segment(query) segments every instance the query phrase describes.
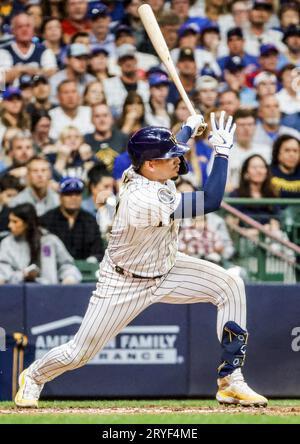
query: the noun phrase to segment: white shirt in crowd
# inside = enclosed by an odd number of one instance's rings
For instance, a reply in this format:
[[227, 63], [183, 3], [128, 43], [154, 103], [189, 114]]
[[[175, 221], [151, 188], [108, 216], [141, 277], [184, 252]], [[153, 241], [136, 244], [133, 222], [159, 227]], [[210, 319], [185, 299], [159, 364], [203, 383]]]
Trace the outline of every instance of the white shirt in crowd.
[[57, 140], [64, 129], [68, 126], [74, 126], [79, 130], [82, 135], [94, 132], [94, 127], [91, 121], [91, 108], [86, 106], [79, 106], [76, 115], [73, 119], [66, 114], [61, 107], [57, 107], [49, 111], [51, 118], [51, 126], [49, 136], [55, 140]]
[[[221, 76], [221, 71], [219, 66], [213, 54], [208, 51], [204, 49], [202, 49], [198, 48], [194, 50], [194, 55], [198, 73], [203, 69], [205, 65], [209, 65], [209, 66], [214, 72], [216, 76]], [[171, 56], [175, 64], [177, 63], [180, 51], [180, 49], [178, 48], [174, 48], [171, 52]]]
[[[57, 69], [57, 64], [55, 56], [51, 49], [45, 49], [41, 56], [40, 63], [35, 62], [27, 63], [27, 61], [31, 56], [35, 48], [34, 44], [31, 45], [28, 50], [25, 54], [20, 51], [19, 50], [15, 42], [13, 42], [12, 45], [14, 52], [22, 59], [24, 64], [26, 64], [30, 66], [39, 67], [39, 66], [44, 69]], [[1, 68], [7, 70], [12, 68], [14, 64], [13, 59], [9, 51], [4, 49], [0, 49], [0, 54]]]
[[282, 88], [276, 95], [277, 99], [278, 99], [281, 112], [282, 112], [286, 114], [291, 114], [296, 113], [300, 111], [300, 91], [297, 92], [296, 96], [291, 96], [285, 88]]
[[[104, 91], [107, 103], [111, 110], [114, 117], [119, 117], [122, 112], [123, 105], [128, 93], [123, 83], [120, 78], [116, 76], [116, 77], [107, 78], [103, 82]], [[147, 103], [149, 99], [149, 87], [147, 83], [141, 80], [137, 82], [137, 92], [142, 98], [144, 103]]]

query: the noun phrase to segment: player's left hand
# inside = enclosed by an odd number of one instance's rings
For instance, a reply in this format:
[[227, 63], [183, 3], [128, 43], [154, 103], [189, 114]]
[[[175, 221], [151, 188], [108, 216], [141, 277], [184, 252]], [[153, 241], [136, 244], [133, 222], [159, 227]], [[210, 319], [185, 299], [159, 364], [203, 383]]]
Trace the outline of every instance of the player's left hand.
[[215, 115], [212, 111], [210, 118], [211, 118], [211, 126], [212, 130], [209, 135], [208, 139], [214, 148], [216, 153], [224, 156], [228, 157], [231, 149], [233, 145], [233, 139], [236, 128], [236, 123], [232, 124], [233, 119], [232, 116], [228, 116], [227, 123], [225, 123], [225, 111], [221, 111], [221, 114], [218, 123], [216, 119]]
[[192, 131], [192, 136], [190, 137], [194, 137], [197, 135], [201, 135], [205, 130], [207, 126], [202, 115], [200, 114], [197, 114], [189, 116], [186, 122], [183, 126], [183, 127], [186, 126], [190, 127]]

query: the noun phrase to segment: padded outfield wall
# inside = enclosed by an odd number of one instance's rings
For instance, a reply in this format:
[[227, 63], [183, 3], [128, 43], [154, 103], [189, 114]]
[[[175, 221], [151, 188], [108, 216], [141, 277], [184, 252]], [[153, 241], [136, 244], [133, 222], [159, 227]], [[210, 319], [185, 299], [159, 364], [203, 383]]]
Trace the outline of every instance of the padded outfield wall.
[[[216, 308], [208, 304], [176, 305], [157, 304], [147, 309], [106, 346], [87, 366], [64, 375], [48, 384], [43, 391], [43, 396], [49, 398], [169, 397], [214, 396], [216, 388], [216, 372], [221, 351], [216, 335]], [[248, 353], [244, 373], [250, 385], [266, 396], [277, 397], [300, 397], [300, 285], [267, 285], [247, 285], [249, 342]], [[42, 286], [34, 284], [27, 284], [23, 286], [0, 286], [0, 326], [6, 330], [6, 351], [0, 351], [0, 399], [11, 399], [15, 358], [13, 333], [20, 332], [28, 336], [29, 342], [24, 354], [25, 366], [33, 360], [40, 357], [50, 349], [69, 340], [77, 331], [88, 304], [93, 285], [63, 286]]]

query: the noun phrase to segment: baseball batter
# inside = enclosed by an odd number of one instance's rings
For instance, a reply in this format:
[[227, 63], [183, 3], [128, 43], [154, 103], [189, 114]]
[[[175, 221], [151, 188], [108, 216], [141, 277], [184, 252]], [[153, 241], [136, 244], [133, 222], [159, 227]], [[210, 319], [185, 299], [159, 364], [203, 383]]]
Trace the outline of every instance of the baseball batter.
[[196, 217], [218, 209], [222, 199], [226, 182], [229, 151], [232, 147], [235, 127], [230, 116], [225, 122], [225, 113], [222, 112], [218, 123], [212, 112], [210, 141], [215, 151], [214, 165], [203, 192], [177, 193], [174, 182], [177, 176], [189, 172], [183, 155], [190, 149], [186, 143], [197, 131], [203, 120], [201, 115], [190, 116], [180, 132], [175, 137], [170, 130], [158, 127], [147, 127], [135, 132], [128, 144], [128, 151], [133, 164], [124, 174], [109, 244], [100, 267], [99, 280], [90, 300], [83, 322], [73, 340], [52, 350], [34, 363], [19, 376], [20, 387], [15, 399], [16, 405], [20, 407], [36, 407], [44, 384], [67, 371], [83, 366], [98, 353], [103, 347], [138, 315], [153, 303], [160, 302], [176, 304], [206, 302], [214, 304], [217, 308], [217, 334], [223, 350], [218, 371], [218, 385], [217, 400], [222, 403], [248, 405], [267, 405], [267, 399], [253, 391], [245, 382], [241, 370], [245, 358], [248, 335], [246, 329], [246, 302], [244, 285], [242, 280], [229, 274], [226, 270], [212, 263], [182, 254], [177, 251], [177, 238], [180, 220], [185, 217]]

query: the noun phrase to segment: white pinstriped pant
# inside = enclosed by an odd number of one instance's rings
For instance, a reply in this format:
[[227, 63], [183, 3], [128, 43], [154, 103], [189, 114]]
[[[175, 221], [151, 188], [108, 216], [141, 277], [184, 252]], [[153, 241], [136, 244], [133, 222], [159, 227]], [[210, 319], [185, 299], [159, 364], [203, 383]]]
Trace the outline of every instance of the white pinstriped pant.
[[87, 311], [80, 327], [74, 338], [69, 342], [53, 349], [40, 359], [34, 362], [29, 368], [29, 375], [38, 383], [45, 383], [65, 372], [83, 366], [91, 359], [115, 336], [139, 314], [150, 305], [156, 302], [170, 303], [174, 304], [208, 302], [216, 305], [218, 310], [217, 321], [217, 332], [219, 340], [221, 340], [224, 324], [229, 320], [234, 321], [246, 330], [246, 301], [244, 283], [240, 278], [231, 276], [226, 270], [214, 264], [177, 252], [175, 265], [168, 274], [161, 278], [153, 279], [140, 279], [126, 277], [115, 272], [108, 261], [104, 259], [101, 265], [101, 273], [96, 290], [91, 298]]

